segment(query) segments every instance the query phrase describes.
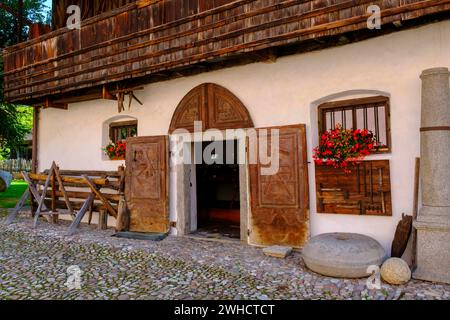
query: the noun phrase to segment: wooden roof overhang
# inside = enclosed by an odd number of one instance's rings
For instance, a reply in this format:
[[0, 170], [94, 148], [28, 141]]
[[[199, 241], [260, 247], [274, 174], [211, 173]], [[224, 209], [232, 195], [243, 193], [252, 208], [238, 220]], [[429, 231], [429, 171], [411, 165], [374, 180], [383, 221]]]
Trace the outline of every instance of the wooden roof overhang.
[[[105, 98], [115, 99], [113, 93], [130, 87], [242, 63], [257, 61], [272, 61], [276, 56], [311, 50], [358, 40], [394, 31], [401, 26], [422, 24], [435, 19], [449, 19], [450, 0], [268, 0], [264, 1], [254, 0], [142, 0], [83, 21], [80, 31], [63, 28], [35, 39], [4, 49], [5, 98], [10, 102], [51, 107], [65, 107], [67, 103]], [[368, 30], [367, 20], [371, 14], [366, 12], [369, 5], [377, 5], [381, 8], [382, 30]]]

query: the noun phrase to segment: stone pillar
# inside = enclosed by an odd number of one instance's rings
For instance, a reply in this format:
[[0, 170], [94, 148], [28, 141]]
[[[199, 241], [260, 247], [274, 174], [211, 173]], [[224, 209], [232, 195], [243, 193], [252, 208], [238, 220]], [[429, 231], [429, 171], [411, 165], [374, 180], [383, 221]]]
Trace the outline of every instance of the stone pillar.
[[449, 78], [450, 74], [448, 68], [434, 68], [423, 71], [421, 76], [422, 82], [422, 109], [421, 142], [421, 172], [422, 206], [417, 219], [414, 224], [417, 230], [417, 268], [414, 274], [414, 278], [423, 280], [450, 283], [450, 87]]

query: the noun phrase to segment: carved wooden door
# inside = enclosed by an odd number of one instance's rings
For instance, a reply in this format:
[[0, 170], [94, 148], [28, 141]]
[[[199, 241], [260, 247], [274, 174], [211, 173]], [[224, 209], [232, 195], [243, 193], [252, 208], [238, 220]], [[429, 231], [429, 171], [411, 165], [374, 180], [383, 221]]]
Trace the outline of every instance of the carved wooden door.
[[130, 214], [130, 231], [139, 232], [144, 232], [165, 233], [169, 231], [169, 199], [168, 192], [169, 188], [168, 153], [168, 137], [164, 136], [157, 136], [155, 137], [140, 137], [127, 139], [126, 170], [126, 184], [125, 193], [128, 207]]
[[[263, 175], [261, 169], [271, 165], [262, 165], [258, 155], [258, 164], [249, 164], [250, 182], [250, 205], [251, 209], [250, 220], [250, 243], [261, 245], [284, 245], [296, 247], [303, 247], [309, 236], [309, 210], [306, 131], [304, 125], [298, 125], [285, 127], [268, 128], [263, 133], [267, 132], [267, 150], [271, 150], [272, 136], [271, 129], [279, 129], [279, 170], [273, 175]], [[252, 148], [258, 152], [261, 147], [261, 129], [259, 129], [257, 148]]]

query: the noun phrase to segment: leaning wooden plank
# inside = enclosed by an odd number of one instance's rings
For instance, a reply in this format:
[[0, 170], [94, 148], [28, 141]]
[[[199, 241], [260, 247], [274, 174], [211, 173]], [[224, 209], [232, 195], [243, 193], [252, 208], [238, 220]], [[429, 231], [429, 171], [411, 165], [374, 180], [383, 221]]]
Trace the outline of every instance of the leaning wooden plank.
[[55, 175], [59, 185], [60, 192], [62, 192], [64, 199], [66, 203], [67, 209], [72, 213], [70, 214], [74, 215], [73, 209], [71, 205], [70, 200], [68, 196], [62, 181], [60, 174], [59, 168], [57, 166], [55, 169]]
[[20, 210], [24, 207], [25, 203], [30, 196], [30, 191], [31, 190], [27, 189], [22, 196], [14, 209], [9, 215], [7, 218], [6, 223], [6, 225], [10, 225], [14, 221], [18, 214]]
[[[36, 200], [37, 201], [39, 201], [40, 197], [41, 197], [34, 184], [27, 173], [26, 172], [22, 172], [22, 175], [25, 181], [28, 183], [29, 189], [31, 193]], [[44, 203], [44, 206], [43, 204], [42, 209], [43, 211], [47, 211], [47, 208]]]
[[35, 215], [34, 219], [33, 228], [36, 228], [42, 208], [44, 204], [45, 196], [46, 198], [46, 193], [51, 181], [51, 179], [54, 173], [54, 169], [56, 166], [57, 165], [53, 162], [52, 166], [51, 166], [49, 174], [43, 188], [42, 195], [38, 201], [38, 206]]
[[91, 205], [95, 197], [95, 193], [91, 193], [86, 201], [76, 216], [75, 220], [74, 220], [70, 226], [67, 234], [68, 236], [72, 236], [73, 235], [80, 224], [87, 211]]
[[82, 176], [91, 189], [102, 202], [106, 208], [109, 213], [114, 217], [117, 217], [117, 213], [114, 208], [113, 208], [109, 202], [97, 188], [90, 178], [85, 175]]

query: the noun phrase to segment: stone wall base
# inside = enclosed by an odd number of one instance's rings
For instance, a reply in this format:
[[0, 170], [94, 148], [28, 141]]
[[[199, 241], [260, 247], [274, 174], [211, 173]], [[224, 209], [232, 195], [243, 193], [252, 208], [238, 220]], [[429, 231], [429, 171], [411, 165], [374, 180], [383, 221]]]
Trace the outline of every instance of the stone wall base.
[[413, 275], [413, 278], [421, 280], [446, 283], [450, 284], [450, 225], [445, 225], [420, 221], [415, 221], [414, 225], [417, 230], [417, 268]]

